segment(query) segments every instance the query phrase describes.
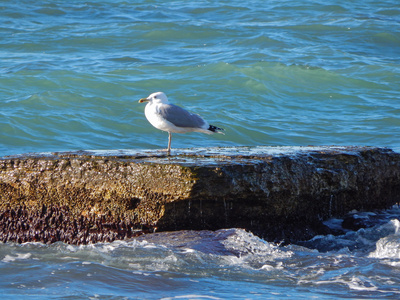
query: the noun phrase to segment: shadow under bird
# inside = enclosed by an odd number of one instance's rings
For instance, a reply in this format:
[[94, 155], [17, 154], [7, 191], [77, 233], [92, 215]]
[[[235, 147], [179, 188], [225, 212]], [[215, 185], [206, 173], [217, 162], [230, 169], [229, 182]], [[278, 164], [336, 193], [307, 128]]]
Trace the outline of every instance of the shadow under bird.
[[200, 116], [192, 113], [180, 107], [169, 102], [167, 96], [162, 92], [151, 93], [147, 98], [140, 99], [139, 103], [147, 102], [145, 109], [145, 115], [150, 124], [160, 130], [168, 132], [169, 134], [167, 153], [170, 156], [172, 133], [176, 133], [199, 132], [208, 134], [219, 133], [224, 134], [224, 129], [211, 125]]

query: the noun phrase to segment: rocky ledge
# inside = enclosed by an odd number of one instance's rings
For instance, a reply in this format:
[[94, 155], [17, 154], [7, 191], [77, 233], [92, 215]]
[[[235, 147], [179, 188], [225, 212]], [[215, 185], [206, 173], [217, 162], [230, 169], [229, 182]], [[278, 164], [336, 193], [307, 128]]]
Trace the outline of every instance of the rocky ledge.
[[20, 242], [37, 241], [48, 243], [59, 241], [76, 244], [83, 244], [129, 238], [148, 232], [192, 229], [197, 230], [236, 227], [245, 228], [268, 240], [290, 242], [307, 239], [317, 234], [328, 232], [321, 222], [331, 217], [342, 216], [352, 210], [371, 210], [388, 208], [400, 200], [400, 154], [386, 148], [325, 146], [327, 147], [250, 147], [175, 149], [172, 156], [166, 156], [164, 152], [147, 150], [139, 151], [128, 150], [88, 151], [28, 154], [0, 158], [0, 241]]

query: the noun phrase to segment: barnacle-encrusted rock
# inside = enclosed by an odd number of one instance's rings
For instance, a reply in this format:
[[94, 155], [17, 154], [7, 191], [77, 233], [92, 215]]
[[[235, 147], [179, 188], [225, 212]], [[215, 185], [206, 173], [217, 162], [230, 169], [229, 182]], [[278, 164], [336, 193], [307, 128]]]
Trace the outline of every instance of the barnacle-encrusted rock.
[[152, 230], [211, 229], [234, 227], [243, 227], [270, 240], [283, 240], [290, 241], [308, 238], [324, 230], [321, 221], [330, 217], [343, 215], [353, 209], [362, 210], [386, 208], [398, 202], [400, 197], [400, 154], [385, 148], [361, 147], [242, 147], [175, 150], [172, 157], [158, 151], [132, 151], [122, 150], [27, 154], [0, 159], [0, 240], [21, 242], [32, 241], [52, 242], [59, 241], [78, 244], [129, 238]]

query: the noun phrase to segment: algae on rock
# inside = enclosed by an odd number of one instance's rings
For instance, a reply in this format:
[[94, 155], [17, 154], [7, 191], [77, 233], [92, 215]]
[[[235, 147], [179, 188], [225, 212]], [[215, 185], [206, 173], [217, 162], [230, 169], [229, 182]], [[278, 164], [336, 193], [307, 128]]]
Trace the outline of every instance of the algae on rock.
[[386, 208], [399, 201], [400, 189], [400, 155], [388, 149], [368, 147], [235, 147], [223, 148], [176, 150], [176, 155], [170, 157], [145, 151], [129, 151], [113, 150], [101, 152], [89, 151], [25, 155], [1, 158], [0, 163], [0, 241], [35, 241], [50, 242], [61, 241], [78, 244], [128, 238], [154, 230], [213, 229], [232, 227], [243, 227], [270, 240], [292, 240], [308, 238], [325, 230], [321, 222], [330, 217], [342, 215], [353, 209], [373, 209]]

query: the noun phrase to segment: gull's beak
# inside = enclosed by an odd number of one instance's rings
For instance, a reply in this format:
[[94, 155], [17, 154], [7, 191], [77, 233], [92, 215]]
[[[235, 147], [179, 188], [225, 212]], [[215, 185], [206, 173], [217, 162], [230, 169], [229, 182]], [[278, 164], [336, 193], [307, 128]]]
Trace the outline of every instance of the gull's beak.
[[141, 98], [138, 102], [141, 103], [150, 101], [146, 98]]

